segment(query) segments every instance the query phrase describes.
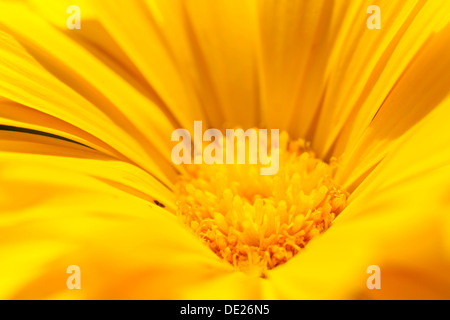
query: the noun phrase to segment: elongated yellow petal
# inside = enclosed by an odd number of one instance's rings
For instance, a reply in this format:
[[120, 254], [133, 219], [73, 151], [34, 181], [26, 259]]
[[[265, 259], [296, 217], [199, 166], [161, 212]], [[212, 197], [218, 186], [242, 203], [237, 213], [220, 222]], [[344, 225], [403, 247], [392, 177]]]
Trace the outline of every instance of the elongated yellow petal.
[[[10, 100], [52, 115], [97, 136], [107, 139], [109, 144], [117, 144], [125, 156], [158, 176], [168, 184], [177, 172], [170, 162], [170, 145], [166, 142], [173, 129], [172, 125], [161, 110], [154, 104], [98, 60], [79, 44], [60, 33], [44, 20], [19, 3], [2, 3], [2, 10], [15, 12], [20, 21], [9, 15], [2, 16], [0, 22], [21, 44], [2, 34], [2, 47], [5, 63], [0, 64], [2, 79], [1, 94]], [[20, 46], [25, 46], [29, 54]], [[105, 130], [110, 136], [105, 137]], [[113, 142], [110, 135], [115, 135]], [[45, 68], [38, 64], [36, 58]], [[76, 66], [72, 61], [77, 61]]]
[[436, 134], [436, 128], [445, 128], [450, 111], [450, 98], [448, 98], [440, 104], [441, 105], [415, 127], [406, 134], [402, 136], [396, 144], [390, 149], [388, 154], [368, 176], [363, 181], [352, 194], [351, 198], [359, 197], [359, 194], [368, 192], [372, 189], [381, 185], [385, 186], [394, 185], [407, 182], [428, 174], [450, 163], [450, 151], [447, 146], [450, 144], [450, 135], [447, 131], [443, 130]]
[[[450, 17], [448, 13], [450, 9], [448, 1], [422, 1], [413, 0], [400, 2], [384, 1], [352, 1], [345, 18], [332, 53], [328, 61], [330, 74], [326, 92], [317, 125], [314, 129], [313, 144], [320, 155], [325, 156], [338, 138], [344, 140], [344, 144], [347, 139], [358, 139], [361, 133], [370, 122], [385, 100], [389, 99], [393, 87], [403, 82], [409, 88], [415, 84], [402, 77], [406, 69], [428, 48], [429, 40], [433, 38], [433, 34], [449, 23]], [[380, 30], [371, 30], [364, 26], [368, 15], [361, 17], [361, 13], [366, 11], [367, 7], [376, 3], [381, 9], [382, 25]], [[442, 48], [441, 54], [446, 51]], [[338, 137], [339, 133], [345, 136]]]
[[[346, 142], [344, 138], [336, 150], [338, 154], [344, 151], [345, 155], [342, 171], [338, 173], [339, 179], [346, 179], [348, 184], [352, 183], [381, 160], [390, 152], [395, 152], [397, 142], [403, 138], [409, 130], [414, 130], [414, 126], [420, 126], [420, 121], [426, 121], [425, 117], [433, 110], [438, 108], [443, 109], [438, 113], [443, 117], [448, 117], [450, 110], [449, 102], [447, 97], [450, 91], [450, 57], [441, 53], [450, 51], [450, 24], [432, 38], [422, 49], [420, 53], [405, 72], [377, 112], [371, 115], [372, 120], [368, 126], [363, 129], [362, 118], [354, 120], [360, 128], [349, 126], [347, 131], [350, 135], [350, 140]], [[428, 130], [429, 144], [431, 144], [436, 140], [444, 139], [449, 134], [445, 129], [437, 134]], [[437, 128], [446, 125], [440, 120], [436, 118], [436, 124], [428, 124]], [[420, 153], [416, 156], [410, 155], [414, 161], [424, 153]], [[419, 148], [428, 143], [424, 140]]]
[[191, 35], [194, 46], [198, 46], [198, 57], [203, 64], [199, 66], [199, 71], [206, 75], [217, 98], [217, 105], [208, 105], [207, 109], [223, 115], [223, 122], [219, 124], [219, 128], [225, 125], [232, 127], [237, 125], [245, 127], [257, 126], [259, 120], [258, 107], [259, 98], [258, 87], [256, 54], [257, 31], [256, 10], [250, 1], [244, 2], [221, 0], [216, 1], [200, 0], [193, 1], [185, 1], [188, 23], [188, 28], [192, 28]]
[[161, 38], [160, 29], [164, 27], [171, 28], [161, 19], [159, 5], [135, 0], [133, 1], [119, 2], [112, 7], [108, 1], [96, 1], [97, 12], [100, 20], [110, 34], [140, 71], [148, 82], [155, 90], [174, 117], [179, 125], [185, 128], [192, 129], [193, 121], [204, 119], [203, 114], [194, 92], [195, 88], [191, 87], [189, 80], [183, 72], [179, 69], [177, 61], [173, 61], [171, 49], [166, 47], [166, 39]]
[[[449, 236], [442, 224], [448, 211], [449, 202], [445, 199], [450, 189], [449, 179], [450, 175], [450, 165], [427, 175], [396, 186], [373, 188], [370, 193], [361, 194], [343, 211], [329, 230], [308, 245], [303, 252], [294, 258], [292, 262], [275, 269], [268, 275], [279, 292], [279, 297], [290, 298], [345, 299], [374, 297], [383, 298], [412, 298], [417, 299], [432, 298], [449, 299], [450, 277], [447, 271], [450, 266], [444, 243], [448, 243]], [[372, 265], [378, 265], [381, 270], [381, 290], [370, 290], [367, 286], [368, 273], [367, 268]], [[413, 291], [395, 287], [399, 283], [405, 285]]]
[[0, 123], [4, 128], [8, 128], [11, 130], [22, 130], [26, 129], [54, 135], [74, 141], [83, 144], [101, 152], [127, 161], [123, 156], [99, 139], [72, 125], [59, 119], [33, 109], [8, 100], [0, 100]]
[[326, 81], [324, 73], [326, 65], [327, 53], [333, 40], [333, 36], [337, 21], [332, 18], [332, 6], [326, 1], [290, 1], [280, 0], [260, 1], [254, 0], [254, 4], [258, 9], [258, 24], [260, 40], [258, 48], [259, 72], [261, 96], [261, 116], [263, 123], [269, 127], [280, 128], [287, 128], [292, 123], [292, 129], [296, 135], [305, 135], [318, 107]]
[[[81, 146], [77, 148], [71, 143], [46, 137], [36, 137], [21, 143], [16, 132], [6, 136], [3, 132], [0, 156], [0, 251], [2, 255], [0, 297], [5, 298], [145, 298], [177, 297], [186, 294], [193, 284], [198, 285], [230, 272], [231, 267], [223, 263], [175, 220], [174, 216], [150, 200], [157, 199], [170, 210], [173, 205], [170, 195], [145, 173], [130, 165], [104, 156], [99, 161], [96, 152]], [[71, 264], [81, 267], [81, 281], [83, 290], [69, 290], [66, 285], [67, 276], [66, 270]], [[53, 144], [41, 142], [52, 139]], [[161, 281], [167, 284], [162, 291]], [[182, 264], [185, 272], [179, 272]], [[24, 147], [22, 152], [18, 152], [19, 147]]]
[[[58, 169], [62, 171], [67, 170], [67, 175], [76, 172], [94, 177], [107, 186], [122, 190], [128, 193], [137, 195], [148, 201], [157, 200], [173, 210], [174, 195], [170, 189], [147, 172], [133, 165], [117, 160], [110, 156], [106, 156], [96, 151], [74, 143], [40, 135], [1, 130], [0, 135], [0, 160], [5, 164], [3, 170], [6, 175], [16, 162], [31, 169], [22, 175], [25, 179], [29, 173], [31, 178], [36, 175], [44, 179], [45, 175], [41, 174], [37, 168], [33, 170], [33, 166], [40, 166]], [[13, 206], [15, 199], [8, 200]], [[59, 177], [63, 182], [65, 177]]]

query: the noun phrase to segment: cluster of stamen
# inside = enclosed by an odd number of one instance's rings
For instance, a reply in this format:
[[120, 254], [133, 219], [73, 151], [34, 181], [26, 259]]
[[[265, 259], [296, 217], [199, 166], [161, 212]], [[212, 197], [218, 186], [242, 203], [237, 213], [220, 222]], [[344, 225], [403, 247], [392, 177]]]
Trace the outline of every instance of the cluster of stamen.
[[284, 132], [280, 134], [279, 155], [279, 172], [274, 175], [260, 175], [259, 165], [237, 164], [190, 165], [190, 177], [181, 178], [177, 185], [179, 201], [177, 214], [180, 220], [198, 236], [216, 254], [239, 270], [264, 276], [266, 271], [286, 262], [300, 252], [312, 238], [328, 229], [335, 218], [346, 205], [347, 193], [333, 182], [333, 173], [336, 166], [334, 161], [328, 164], [317, 158], [303, 140], [289, 141], [288, 135]]

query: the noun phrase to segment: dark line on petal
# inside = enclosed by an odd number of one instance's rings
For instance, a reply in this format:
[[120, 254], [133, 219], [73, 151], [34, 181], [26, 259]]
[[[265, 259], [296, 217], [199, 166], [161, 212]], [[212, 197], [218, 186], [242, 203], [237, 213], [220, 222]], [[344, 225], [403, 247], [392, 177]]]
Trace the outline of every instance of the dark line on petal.
[[164, 208], [165, 208], [165, 205], [158, 201], [159, 200], [154, 200], [154, 203], [158, 206]]
[[88, 148], [94, 150], [93, 148], [84, 144], [64, 137], [57, 135], [37, 130], [24, 128], [5, 125], [0, 125], [0, 131], [7, 131], [24, 133], [31, 134], [48, 137], [61, 140], [68, 142], [74, 143]]

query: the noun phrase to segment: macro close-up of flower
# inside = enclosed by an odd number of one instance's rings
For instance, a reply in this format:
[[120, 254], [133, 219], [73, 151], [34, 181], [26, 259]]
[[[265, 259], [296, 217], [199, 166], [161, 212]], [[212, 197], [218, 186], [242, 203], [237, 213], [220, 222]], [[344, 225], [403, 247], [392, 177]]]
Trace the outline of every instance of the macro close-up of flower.
[[[272, 300], [329, 299], [450, 299], [450, 129], [450, 1], [444, 0], [94, 0], [0, 0], [0, 299], [268, 299]], [[245, 133], [247, 145], [228, 137], [228, 131]], [[207, 153], [228, 161], [211, 163]], [[214, 140], [202, 133], [215, 131]], [[258, 154], [252, 142], [259, 141]]]

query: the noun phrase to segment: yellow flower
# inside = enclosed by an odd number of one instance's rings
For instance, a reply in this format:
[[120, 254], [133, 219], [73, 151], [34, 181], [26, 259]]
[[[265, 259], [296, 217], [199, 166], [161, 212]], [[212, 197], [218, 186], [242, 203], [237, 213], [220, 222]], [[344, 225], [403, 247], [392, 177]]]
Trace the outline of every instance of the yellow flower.
[[[69, 30], [66, 25], [68, 1], [1, 1], [0, 13], [0, 298], [69, 299], [152, 298], [175, 299], [263, 299], [450, 298], [450, 132], [447, 128], [450, 115], [450, 1], [217, 0], [77, 1], [81, 11], [81, 29]], [[179, 127], [192, 131], [195, 119], [209, 128], [278, 128], [290, 135], [282, 134], [279, 174], [269, 177], [259, 176], [251, 166], [174, 165], [171, 160], [171, 132]], [[367, 9], [373, 3], [381, 8], [381, 29], [367, 29]], [[81, 290], [67, 288], [68, 266], [80, 266]], [[381, 289], [368, 289], [368, 269], [373, 264], [381, 269]]]

